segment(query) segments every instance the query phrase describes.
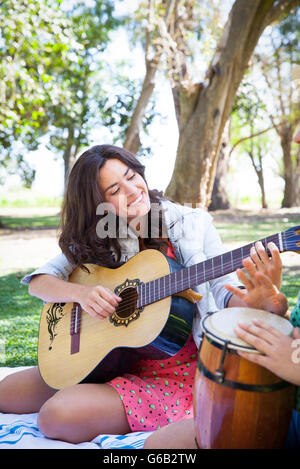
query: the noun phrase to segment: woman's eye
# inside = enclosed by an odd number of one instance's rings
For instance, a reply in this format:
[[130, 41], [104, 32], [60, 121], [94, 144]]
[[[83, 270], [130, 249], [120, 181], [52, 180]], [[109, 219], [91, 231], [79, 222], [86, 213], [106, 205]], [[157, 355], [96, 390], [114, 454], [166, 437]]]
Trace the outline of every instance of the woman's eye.
[[[112, 196], [118, 193], [119, 191], [119, 187], [115, 192], [111, 193]], [[130, 177], [127, 179], [130, 180], [134, 178], [136, 174], [135, 173]]]

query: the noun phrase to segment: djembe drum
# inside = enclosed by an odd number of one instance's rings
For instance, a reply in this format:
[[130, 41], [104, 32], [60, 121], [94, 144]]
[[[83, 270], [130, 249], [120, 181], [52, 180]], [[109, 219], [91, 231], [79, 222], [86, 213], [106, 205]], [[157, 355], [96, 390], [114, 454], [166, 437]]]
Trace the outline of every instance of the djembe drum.
[[282, 380], [266, 369], [243, 358], [236, 353], [240, 350], [255, 353], [259, 352], [236, 336], [234, 332], [238, 322], [249, 322], [254, 318], [260, 319], [276, 328], [286, 335], [291, 335], [293, 328], [289, 321], [272, 313], [248, 308], [229, 308], [205, 316], [201, 322], [204, 335], [198, 357], [198, 365], [195, 377], [194, 390], [194, 415], [196, 438], [199, 448], [224, 449], [269, 449], [282, 448], [286, 437], [291, 417], [294, 402], [295, 390], [294, 386]]

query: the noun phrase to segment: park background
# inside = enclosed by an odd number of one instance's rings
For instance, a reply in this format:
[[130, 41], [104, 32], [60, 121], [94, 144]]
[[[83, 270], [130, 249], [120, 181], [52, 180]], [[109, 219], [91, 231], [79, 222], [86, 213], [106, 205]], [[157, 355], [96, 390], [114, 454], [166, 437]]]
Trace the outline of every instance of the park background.
[[[1, 5], [0, 18], [0, 275], [0, 366], [36, 365], [38, 326], [42, 302], [28, 295], [27, 287], [20, 285], [21, 277], [59, 253], [57, 241], [60, 209], [67, 173], [78, 156], [92, 144], [111, 143], [123, 146], [136, 153], [145, 166], [149, 187], [159, 189], [172, 199], [181, 203], [192, 202], [210, 211], [227, 250], [300, 224], [300, 147], [292, 141], [300, 121], [300, 75], [299, 68], [300, 0], [225, 0], [168, 0], [123, 0], [119, 1], [97, 0], [8, 0]], [[292, 307], [295, 303], [299, 289], [300, 259], [297, 253], [283, 253], [283, 289]]]

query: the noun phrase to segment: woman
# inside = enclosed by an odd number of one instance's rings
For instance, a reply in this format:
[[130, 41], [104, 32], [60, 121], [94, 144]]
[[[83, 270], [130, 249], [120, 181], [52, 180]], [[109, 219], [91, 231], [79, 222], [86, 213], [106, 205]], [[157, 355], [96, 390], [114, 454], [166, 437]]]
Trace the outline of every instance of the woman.
[[[68, 283], [68, 277], [74, 268], [92, 261], [111, 268], [117, 267], [141, 250], [150, 248], [159, 249], [186, 266], [191, 265], [222, 253], [221, 242], [211, 222], [211, 217], [204, 211], [181, 206], [161, 197], [156, 191], [149, 190], [144, 175], [144, 168], [129, 151], [110, 145], [98, 145], [83, 153], [72, 168], [69, 178], [62, 211], [61, 235], [59, 241], [62, 253], [47, 264], [23, 279], [22, 283], [29, 283], [29, 293], [47, 302], [78, 302], [87, 313], [101, 320], [113, 313], [120, 300], [112, 291], [100, 285], [95, 287]], [[41, 379], [37, 367], [8, 376], [0, 384], [0, 411], [15, 413], [39, 412], [38, 426], [46, 436], [75, 443], [90, 440], [101, 433], [120, 434], [141, 430], [148, 431], [192, 416], [192, 389], [194, 373], [196, 368], [196, 352], [201, 333], [199, 326], [200, 317], [213, 307], [245, 306], [270, 310], [283, 315], [287, 308], [285, 298], [279, 291], [281, 279], [281, 260], [276, 246], [270, 242], [269, 248], [273, 256], [269, 259], [262, 245], [258, 243], [248, 259], [243, 260], [251, 282], [251, 286], [242, 270], [238, 270], [236, 275], [227, 275], [195, 288], [204, 297], [197, 304], [197, 313], [193, 325], [193, 333], [184, 348], [170, 360], [145, 360], [138, 363], [130, 373], [104, 384], [96, 383], [83, 383], [56, 391], [48, 387]], [[152, 235], [151, 217], [157, 206], [161, 207], [158, 217], [159, 225]], [[107, 220], [115, 219], [116, 223], [105, 232], [101, 223], [109, 215], [113, 216]], [[127, 235], [120, 237], [120, 230], [127, 226]], [[116, 236], [109, 236], [116, 228]], [[244, 289], [238, 288], [246, 284]]]

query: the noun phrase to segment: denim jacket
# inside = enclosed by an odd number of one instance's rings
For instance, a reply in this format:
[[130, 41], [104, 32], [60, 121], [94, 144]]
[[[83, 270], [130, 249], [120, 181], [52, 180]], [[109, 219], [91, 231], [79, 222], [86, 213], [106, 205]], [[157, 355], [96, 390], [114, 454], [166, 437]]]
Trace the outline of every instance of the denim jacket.
[[[174, 203], [168, 200], [162, 200], [159, 208], [163, 214], [163, 228], [173, 247], [178, 262], [185, 267], [190, 266], [225, 252], [220, 238], [212, 222], [212, 217], [205, 211], [198, 208], [193, 208]], [[193, 289], [201, 294], [202, 298], [196, 305], [196, 312], [193, 327], [193, 334], [196, 345], [199, 346], [201, 335], [200, 320], [206, 313], [225, 308], [231, 295], [224, 287], [225, 283], [241, 287], [235, 273], [224, 276], [198, 286]], [[22, 279], [21, 283], [28, 284], [33, 276], [41, 274], [50, 274], [67, 281], [74, 268], [62, 252], [53, 259]], [[129, 230], [127, 237], [119, 238], [121, 249], [121, 261], [125, 262], [139, 252], [139, 243], [138, 236], [134, 230]]]

